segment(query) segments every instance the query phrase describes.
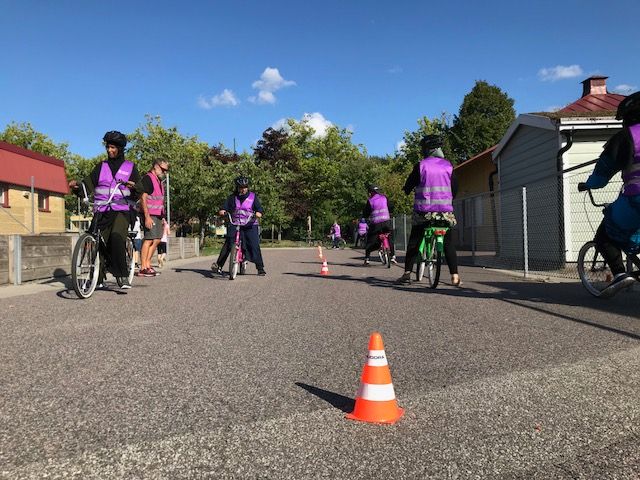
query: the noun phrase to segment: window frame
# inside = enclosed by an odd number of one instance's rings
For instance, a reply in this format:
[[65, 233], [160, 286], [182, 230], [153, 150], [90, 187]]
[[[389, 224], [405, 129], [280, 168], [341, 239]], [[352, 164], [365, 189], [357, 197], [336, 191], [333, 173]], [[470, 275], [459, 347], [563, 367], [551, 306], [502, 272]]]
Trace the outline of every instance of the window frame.
[[[38, 211], [41, 212], [50, 212], [50, 194], [47, 192], [41, 191], [37, 191], [38, 197]], [[40, 205], [42, 199], [43, 200], [43, 204], [42, 208]]]
[[7, 184], [0, 183], [0, 207], [5, 208], [9, 208], [9, 189]]

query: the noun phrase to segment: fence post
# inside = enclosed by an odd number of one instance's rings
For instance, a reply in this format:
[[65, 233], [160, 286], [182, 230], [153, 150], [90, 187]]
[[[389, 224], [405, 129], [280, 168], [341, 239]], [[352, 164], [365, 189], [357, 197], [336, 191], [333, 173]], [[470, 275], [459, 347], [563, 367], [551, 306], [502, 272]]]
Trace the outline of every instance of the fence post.
[[199, 238], [196, 238], [195, 241], [195, 252], [197, 257], [201, 256], [200, 255], [199, 242]]
[[405, 214], [403, 214], [403, 243], [405, 253], [407, 249], [407, 215]]
[[528, 251], [528, 246], [527, 207], [527, 199], [526, 186], [522, 186], [522, 207], [523, 229], [523, 245], [524, 275], [525, 279], [528, 275], [529, 266]]
[[21, 283], [22, 258], [21, 260], [21, 235], [9, 235], [8, 239], [9, 259], [9, 282], [13, 281], [13, 285], [20, 285]]
[[476, 238], [475, 231], [476, 226], [475, 217], [475, 202], [478, 198], [472, 198], [471, 201], [471, 222], [470, 220], [471, 226], [471, 240], [472, 260], [472, 264], [475, 265], [475, 236]]

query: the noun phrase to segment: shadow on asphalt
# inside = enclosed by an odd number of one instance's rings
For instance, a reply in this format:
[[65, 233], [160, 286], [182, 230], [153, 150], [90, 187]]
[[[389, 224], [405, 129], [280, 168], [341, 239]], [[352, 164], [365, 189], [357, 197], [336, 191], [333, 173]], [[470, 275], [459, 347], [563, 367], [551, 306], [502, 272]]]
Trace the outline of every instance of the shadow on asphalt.
[[209, 278], [223, 278], [222, 276], [218, 274], [214, 274], [214, 272], [209, 269], [199, 269], [193, 268], [195, 269], [183, 268], [176, 268], [172, 269], [177, 273], [190, 272], [198, 273], [204, 277]]
[[302, 388], [332, 405], [334, 407], [341, 410], [346, 413], [350, 413], [354, 410], [355, 404], [355, 400], [351, 398], [326, 390], [303, 383], [299, 382], [295, 382], [296, 385]]
[[[522, 281], [512, 282], [472, 281], [467, 282], [498, 289], [497, 293], [476, 290], [465, 285], [459, 288], [451, 287], [445, 283], [445, 288], [430, 289], [424, 283], [408, 286], [398, 285], [393, 281], [380, 279], [373, 277], [355, 277], [347, 275], [338, 275], [322, 276], [318, 274], [305, 274], [288, 272], [284, 275], [293, 275], [303, 277], [358, 282], [363, 282], [376, 287], [390, 287], [400, 291], [431, 295], [437, 294], [454, 297], [483, 298], [501, 301], [533, 311], [618, 334], [636, 340], [640, 340], [640, 333], [621, 329], [607, 324], [560, 313], [544, 307], [544, 305], [555, 305], [585, 307], [611, 314], [616, 314], [638, 319], [637, 304], [634, 300], [637, 295], [631, 292], [623, 292], [612, 299], [597, 299], [587, 294], [580, 283], [570, 284], [554, 284], [532, 283]], [[540, 305], [532, 305], [524, 302], [536, 302]]]

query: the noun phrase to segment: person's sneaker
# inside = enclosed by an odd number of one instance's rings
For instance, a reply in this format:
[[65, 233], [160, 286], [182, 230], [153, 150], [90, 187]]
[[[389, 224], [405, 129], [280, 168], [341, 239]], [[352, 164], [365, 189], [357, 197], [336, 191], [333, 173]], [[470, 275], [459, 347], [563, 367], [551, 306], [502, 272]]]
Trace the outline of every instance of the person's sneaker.
[[607, 297], [615, 295], [619, 291], [632, 285], [636, 281], [633, 277], [625, 273], [615, 277], [613, 280], [601, 293], [602, 296]]
[[221, 267], [215, 262], [211, 265], [211, 270], [215, 273], [221, 275], [223, 274], [223, 271]]
[[128, 277], [117, 277], [116, 279], [120, 289], [131, 289], [132, 287], [129, 281]]
[[369, 259], [365, 259], [363, 265], [363, 266], [367, 267], [370, 266], [370, 262]]
[[262, 268], [260, 269], [258, 269], [258, 275], [261, 276], [266, 276], [266, 271]]
[[406, 285], [410, 285], [411, 283], [411, 272], [405, 272], [400, 278], [396, 280], [396, 284]]
[[150, 268], [149, 268], [147, 269], [141, 269], [139, 272], [139, 276], [150, 277], [155, 277], [156, 275], [156, 271]]
[[397, 259], [396, 261], [396, 256], [394, 256], [396, 255], [392, 256], [390, 260], [391, 262], [392, 263], [396, 265], [398, 264]]

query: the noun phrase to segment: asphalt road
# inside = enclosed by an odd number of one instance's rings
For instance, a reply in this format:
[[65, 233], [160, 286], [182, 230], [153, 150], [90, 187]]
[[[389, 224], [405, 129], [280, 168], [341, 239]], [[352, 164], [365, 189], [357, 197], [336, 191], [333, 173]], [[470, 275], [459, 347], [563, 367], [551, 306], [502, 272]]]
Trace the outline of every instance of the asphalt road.
[[[157, 479], [204, 478], [334, 478], [356, 479], [447, 478], [640, 479], [640, 325], [638, 292], [623, 293], [608, 301], [592, 299], [575, 283], [535, 283], [479, 268], [462, 268], [463, 289], [444, 284], [434, 292], [422, 285], [394, 286], [401, 268], [362, 267], [358, 251], [328, 251], [330, 276], [322, 278], [315, 249], [264, 251], [268, 276], [257, 277], [254, 270], [232, 282], [209, 272], [210, 258], [170, 263], [159, 277], [138, 279], [126, 295], [114, 290], [98, 291], [91, 299], [80, 301], [64, 287], [53, 284], [27, 296], [0, 295], [0, 478]], [[386, 426], [350, 421], [343, 417], [353, 406], [371, 332], [382, 332], [397, 397], [406, 414], [396, 425]]]

